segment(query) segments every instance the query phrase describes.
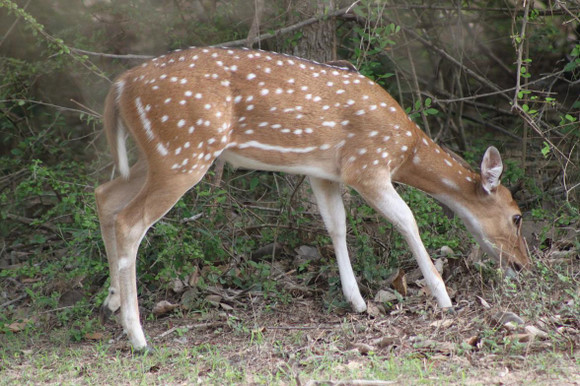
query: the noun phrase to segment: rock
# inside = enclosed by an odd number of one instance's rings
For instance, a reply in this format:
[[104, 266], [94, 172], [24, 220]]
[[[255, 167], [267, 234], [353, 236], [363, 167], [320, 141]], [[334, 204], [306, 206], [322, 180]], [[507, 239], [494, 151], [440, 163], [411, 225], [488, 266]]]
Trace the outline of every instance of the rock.
[[252, 260], [259, 260], [263, 258], [270, 257], [272, 256], [277, 257], [281, 254], [282, 250], [282, 245], [279, 243], [271, 243], [261, 247], [252, 253], [251, 256]]
[[171, 283], [170, 287], [173, 292], [177, 294], [178, 294], [182, 293], [185, 289], [185, 285], [181, 279], [177, 278], [175, 278]]
[[518, 325], [515, 323], [511, 321], [510, 321], [503, 324], [503, 327], [507, 329], [507, 330], [514, 331], [518, 329]]
[[519, 316], [512, 312], [497, 312], [493, 317], [499, 324], [504, 325], [509, 322], [513, 322], [514, 324], [523, 325], [524, 321]]
[[77, 290], [70, 290], [65, 292], [64, 292], [61, 296], [59, 300], [59, 307], [69, 307], [75, 304], [84, 298], [84, 297], [83, 293]]
[[183, 309], [188, 310], [196, 309], [199, 298], [198, 288], [190, 288], [184, 292], [183, 293], [181, 297], [181, 304]]
[[305, 245], [303, 245], [295, 249], [295, 252], [300, 256], [308, 258], [311, 260], [316, 260], [320, 259], [320, 255], [317, 248]]
[[400, 340], [400, 338], [395, 336], [386, 336], [381, 338], [375, 339], [371, 341], [371, 345], [374, 346], [381, 348], [387, 347], [387, 346], [398, 343]]
[[398, 300], [398, 298], [396, 294], [392, 291], [387, 289], [388, 290], [379, 290], [376, 295], [374, 299], [375, 302], [379, 303], [383, 303], [392, 302]]
[[440, 250], [441, 255], [445, 257], [452, 256], [454, 255], [454, 251], [448, 246], [442, 246]]
[[440, 258], [436, 260], [435, 259], [434, 265], [437, 270], [440, 273], [438, 274], [443, 274], [444, 266], [446, 265], [447, 261], [448, 260], [444, 258]]
[[207, 295], [205, 298], [206, 301], [211, 304], [215, 306], [219, 306], [220, 303], [223, 298], [219, 295]]
[[546, 338], [548, 338], [548, 333], [545, 332], [532, 325], [529, 325], [525, 327], [525, 331], [534, 336], [545, 339]]
[[179, 305], [177, 304], [173, 304], [165, 300], [159, 302], [154, 306], [153, 310], [153, 314], [158, 317], [159, 316], [166, 314], [179, 307]]

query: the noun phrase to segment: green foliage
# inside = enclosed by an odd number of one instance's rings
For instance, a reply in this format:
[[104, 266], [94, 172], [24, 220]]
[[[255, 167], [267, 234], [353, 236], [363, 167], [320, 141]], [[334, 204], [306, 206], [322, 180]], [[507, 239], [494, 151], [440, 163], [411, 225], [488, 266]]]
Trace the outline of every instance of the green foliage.
[[[87, 188], [92, 182], [88, 177], [87, 166], [73, 161], [64, 161], [52, 166], [48, 165], [37, 159], [32, 159], [28, 164], [20, 165], [22, 172], [18, 181], [10, 192], [3, 192], [1, 199], [3, 221], [0, 222], [0, 236], [17, 244], [26, 245], [27, 258], [20, 261], [13, 268], [0, 270], [0, 278], [27, 279], [31, 284], [26, 287], [26, 292], [35, 309], [57, 309], [60, 297], [66, 291], [78, 286], [85, 285], [89, 288], [100, 285], [99, 280], [106, 276], [108, 271], [104, 259], [96, 257], [103, 251], [95, 212], [92, 190]], [[54, 314], [57, 324], [63, 326], [69, 325], [80, 318], [85, 318], [92, 314], [94, 304], [89, 304], [85, 298], [73, 306], [61, 309]], [[13, 157], [0, 157], [0, 169], [6, 170], [15, 162]], [[13, 321], [8, 311], [5, 323], [10, 325]], [[19, 223], [4, 220], [13, 218], [21, 219]]]
[[414, 103], [414, 108], [408, 107], [405, 110], [406, 114], [413, 120], [416, 121], [423, 114], [427, 116], [436, 116], [440, 113], [438, 110], [432, 107], [432, 99], [427, 97], [424, 101], [418, 100]]
[[[110, 157], [104, 150], [98, 114], [111, 78], [134, 62], [91, 56], [92, 60], [72, 47], [98, 52], [155, 54], [192, 45], [214, 44], [247, 37], [247, 23], [237, 15], [247, 4], [241, 0], [204, 3], [210, 10], [201, 16], [184, 2], [167, 2], [161, 12], [156, 0], [133, 0], [118, 2], [76, 2], [71, 0], [50, 2], [31, 2], [26, 10], [15, 1], [0, 0], [2, 24], [15, 26], [3, 36], [2, 47], [6, 53], [0, 60], [0, 229], [2, 268], [0, 276], [1, 291], [24, 293], [34, 312], [49, 313], [47, 323], [68, 328], [68, 338], [77, 341], [97, 328], [92, 318], [94, 309], [106, 296], [108, 269], [95, 209], [93, 187], [110, 178]], [[139, 282], [143, 297], [152, 298], [157, 293], [166, 293], [167, 282], [200, 272], [198, 287], [219, 286], [262, 291], [269, 304], [289, 302], [290, 296], [278, 282], [272, 255], [254, 259], [251, 254], [268, 243], [279, 242], [285, 251], [277, 260], [290, 261], [297, 246], [305, 244], [325, 248], [331, 244], [318, 215], [312, 212], [308, 199], [296, 192], [298, 181], [284, 174], [250, 173], [226, 169], [221, 188], [202, 182], [180, 200], [172, 211], [149, 231], [138, 253]], [[447, 128], [445, 120], [456, 112], [428, 97], [417, 98], [418, 92], [439, 97], [458, 86], [476, 95], [479, 88], [464, 70], [452, 87], [446, 63], [403, 33], [411, 20], [426, 29], [418, 32], [432, 44], [455, 56], [457, 47], [447, 43], [451, 36], [439, 36], [429, 27], [433, 20], [401, 12], [395, 20], [381, 1], [363, 0], [352, 9], [358, 21], [341, 20], [337, 47], [341, 56], [357, 64], [360, 71], [394, 93], [412, 119], [425, 117], [437, 127]], [[349, 245], [357, 273], [367, 287], [374, 288], [399, 264], [410, 264], [411, 256], [402, 237], [357, 196], [348, 211]], [[513, 37], [519, 43], [529, 38], [530, 50], [519, 75], [530, 82], [547, 71], [544, 66], [563, 68], [563, 79], [577, 81], [580, 64], [580, 45], [562, 44], [561, 26], [532, 12], [533, 25], [526, 36]], [[532, 82], [519, 91], [517, 97], [523, 111], [535, 120], [547, 119], [546, 137], [557, 131], [555, 146], [580, 140], [578, 113], [580, 101], [563, 101], [562, 93], [548, 92]], [[433, 200], [412, 188], [399, 189], [414, 212], [426, 247], [433, 255], [443, 244], [466, 253], [465, 235], [457, 219], [448, 219]], [[318, 280], [328, 287], [329, 306], [344, 305], [333, 252], [326, 252], [320, 261], [307, 260], [298, 262], [297, 277], [310, 285]], [[473, 106], [466, 98], [464, 116], [476, 114], [519, 133], [521, 122], [504, 112], [496, 116], [489, 112], [499, 108], [486, 98], [479, 98]], [[468, 126], [467, 160], [477, 165], [487, 144], [504, 141], [482, 126]], [[569, 201], [554, 213], [534, 207], [532, 216], [550, 221], [552, 227], [563, 228], [578, 224], [578, 210]], [[508, 185], [524, 180], [538, 201], [550, 199], [516, 163], [507, 159], [504, 180]], [[504, 18], [493, 22], [494, 34], [487, 40], [510, 46], [511, 20]], [[560, 153], [548, 141], [531, 138], [537, 155], [550, 161]], [[465, 48], [465, 68], [488, 68], [490, 80], [499, 66], [490, 66]], [[25, 320], [11, 304], [0, 317], [0, 332], [8, 332], [10, 323]], [[60, 310], [61, 297], [72, 288], [82, 293], [83, 299]], [[277, 37], [289, 48], [303, 38], [304, 30]], [[286, 26], [283, 16], [263, 21], [262, 31]], [[510, 66], [513, 51], [499, 50], [500, 58]], [[23, 328], [27, 331], [39, 328], [40, 323], [26, 322]], [[415, 75], [410, 70], [407, 46], [415, 62]], [[510, 89], [512, 73], [500, 87]], [[413, 77], [417, 77], [422, 90], [414, 90]], [[546, 247], [548, 228], [540, 235]], [[556, 278], [546, 275], [547, 279], [564, 281], [567, 276]], [[441, 140], [451, 140], [444, 130]], [[518, 146], [506, 142], [505, 149]], [[303, 15], [294, 9], [296, 20]], [[8, 50], [11, 37], [15, 48]], [[254, 342], [262, 341], [256, 333]]]
[[[353, 255], [356, 256], [355, 271], [360, 274], [365, 281], [365, 285], [373, 287], [389, 276], [393, 269], [413, 259], [406, 242], [393, 226], [373, 211], [368, 205], [360, 203], [356, 206], [357, 210], [348, 216], [350, 228], [355, 238], [353, 246]], [[445, 245], [453, 249], [459, 249], [466, 234], [462, 231], [463, 225], [457, 217], [449, 218], [445, 215], [440, 205], [435, 200], [424, 193], [414, 188], [401, 186], [398, 190], [401, 196], [412, 209], [419, 228], [424, 245], [430, 251], [436, 251]], [[385, 246], [386, 250], [377, 247], [375, 239]]]
[[460, 245], [460, 239], [453, 233], [463, 226], [457, 217], [449, 218], [443, 213], [440, 206], [435, 200], [416, 189], [412, 188], [406, 188], [401, 195], [403, 198], [413, 210], [417, 223], [422, 233], [422, 240], [427, 249], [436, 250], [446, 245], [454, 249]]
[[564, 69], [565, 71], [574, 73], [576, 78], [578, 69], [580, 69], [580, 44], [576, 44], [570, 53], [570, 62], [565, 65]]

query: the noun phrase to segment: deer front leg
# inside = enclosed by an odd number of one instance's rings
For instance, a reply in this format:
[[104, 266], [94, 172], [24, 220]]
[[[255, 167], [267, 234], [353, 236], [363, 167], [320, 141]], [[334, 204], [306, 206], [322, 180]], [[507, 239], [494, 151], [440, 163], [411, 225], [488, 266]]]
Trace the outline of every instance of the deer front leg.
[[396, 228], [405, 238], [413, 254], [416, 259], [425, 279], [426, 283], [432, 294], [436, 299], [440, 307], [445, 308], [451, 308], [452, 304], [444, 283], [439, 273], [436, 269], [421, 240], [417, 225], [411, 210], [405, 202], [396, 191], [390, 180], [390, 175], [387, 172], [383, 173], [377, 173], [377, 175], [357, 178], [356, 183], [351, 185], [354, 188], [377, 210], [389, 221], [393, 224]]
[[360, 293], [358, 285], [352, 269], [348, 253], [346, 239], [346, 226], [345, 213], [340, 191], [340, 184], [332, 181], [311, 177], [310, 178], [311, 185], [318, 204], [321, 215], [332, 240], [339, 269], [343, 294], [355, 312], [364, 312], [366, 309], [366, 304]]

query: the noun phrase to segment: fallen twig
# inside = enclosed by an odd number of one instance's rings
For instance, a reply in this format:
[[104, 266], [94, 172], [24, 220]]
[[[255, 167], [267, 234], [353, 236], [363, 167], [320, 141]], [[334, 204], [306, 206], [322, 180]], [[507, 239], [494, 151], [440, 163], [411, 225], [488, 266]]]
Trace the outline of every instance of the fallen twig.
[[6, 302], [2, 304], [0, 304], [0, 308], [2, 308], [6, 307], [23, 299], [27, 297], [28, 295], [29, 294], [24, 294], [12, 300]]
[[203, 328], [220, 326], [223, 325], [223, 322], [213, 322], [209, 323], [201, 323], [182, 326], [176, 326], [168, 330], [153, 338], [154, 340], [158, 340], [163, 338], [169, 335], [177, 330], [188, 331], [192, 329], [199, 328]]

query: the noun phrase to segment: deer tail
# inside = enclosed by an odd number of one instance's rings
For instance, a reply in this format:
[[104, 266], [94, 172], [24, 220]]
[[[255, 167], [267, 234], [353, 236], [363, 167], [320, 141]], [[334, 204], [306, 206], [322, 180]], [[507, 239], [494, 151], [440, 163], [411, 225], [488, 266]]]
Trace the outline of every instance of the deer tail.
[[126, 146], [126, 129], [120, 116], [119, 111], [119, 104], [120, 96], [122, 92], [124, 84], [123, 80], [118, 80], [108, 93], [105, 103], [104, 114], [104, 129], [113, 160], [121, 176], [126, 179], [129, 177], [129, 164]]

